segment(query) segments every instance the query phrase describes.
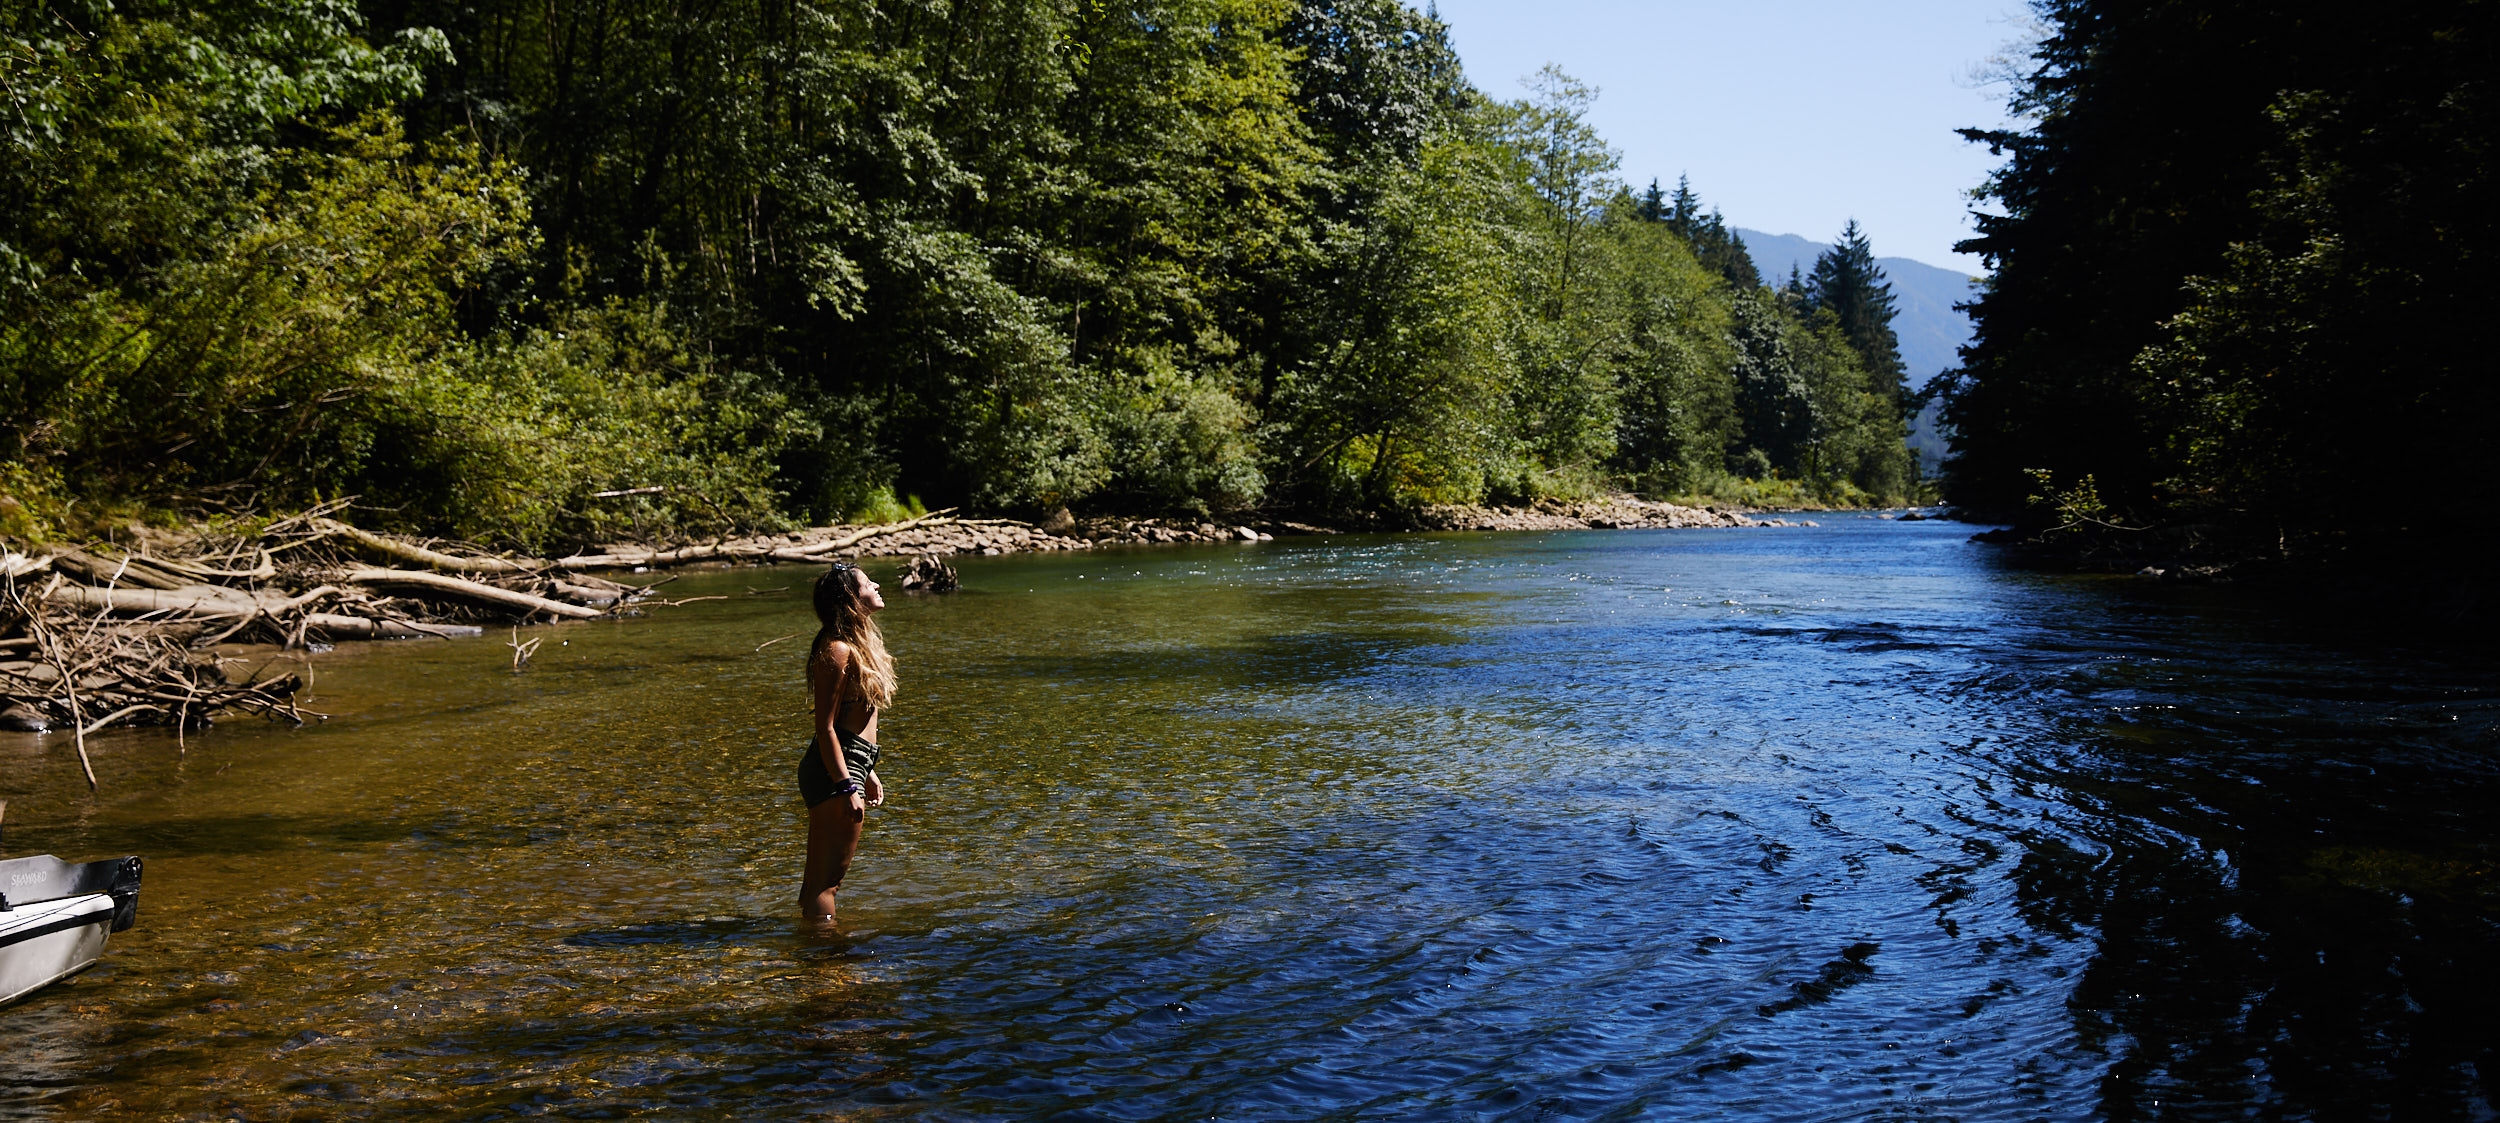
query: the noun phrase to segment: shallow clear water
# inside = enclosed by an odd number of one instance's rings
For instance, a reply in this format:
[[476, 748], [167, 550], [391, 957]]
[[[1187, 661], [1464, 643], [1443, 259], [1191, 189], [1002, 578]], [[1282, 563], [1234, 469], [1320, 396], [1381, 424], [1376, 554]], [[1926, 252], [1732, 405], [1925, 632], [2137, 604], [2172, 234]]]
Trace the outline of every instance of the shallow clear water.
[[885, 620], [906, 690], [882, 726], [891, 806], [873, 814], [836, 938], [794, 926], [806, 570], [697, 573], [644, 619], [550, 626], [534, 665], [516, 675], [501, 639], [344, 649], [316, 659], [319, 725], [292, 731], [235, 719], [178, 750], [159, 732], [95, 738], [101, 795], [87, 796], [66, 739], [0, 735], [7, 852], [149, 858], [140, 921], [89, 974], [0, 1013], [0, 1116], [220, 1118], [1630, 1118], [1763, 1119], [2493, 1118], [2499, 673], [2489, 646], [2436, 647], [2338, 629], [2247, 592], [2008, 572], [1959, 525], [1832, 517], [1822, 529], [1316, 538], [1228, 547], [959, 560], [966, 593], [896, 600]]

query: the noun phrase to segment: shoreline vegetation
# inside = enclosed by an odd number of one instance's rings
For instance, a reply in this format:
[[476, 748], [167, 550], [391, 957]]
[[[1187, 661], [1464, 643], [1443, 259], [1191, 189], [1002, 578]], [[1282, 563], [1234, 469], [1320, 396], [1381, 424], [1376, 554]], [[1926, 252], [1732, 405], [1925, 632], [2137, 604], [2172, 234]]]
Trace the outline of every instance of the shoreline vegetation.
[[903, 584], [952, 587], [945, 557], [1271, 540], [1278, 536], [1393, 530], [1423, 531], [1815, 526], [1715, 507], [1692, 507], [1619, 496], [1516, 508], [1451, 505], [1424, 509], [1396, 526], [1372, 519], [1352, 527], [1267, 518], [1229, 524], [1156, 518], [1076, 518], [1064, 510], [1040, 522], [963, 516], [947, 510], [875, 525], [833, 525], [676, 544], [616, 543], [557, 558], [529, 557], [364, 530], [318, 510], [248, 529], [156, 530], [134, 523], [108, 541], [0, 553], [0, 732], [71, 732], [91, 786], [84, 737], [115, 725], [166, 725], [180, 736], [231, 710], [299, 724], [311, 715], [294, 701], [305, 681], [294, 673], [229, 681], [218, 648], [240, 642], [315, 652], [342, 641], [477, 637], [493, 626], [511, 627], [515, 669], [525, 666], [538, 641], [519, 639], [520, 625], [641, 613], [643, 605], [670, 604], [657, 590], [668, 582], [623, 579], [678, 567], [822, 562], [863, 557], [912, 559]]
[[1811, 268], [1765, 278], [1717, 209], [1687, 182], [1629, 178], [1591, 119], [1598, 91], [1552, 67], [1488, 92], [1467, 80], [1440, 18], [1398, 0], [1122, 0], [1116, 4], [893, 5], [874, 0], [684, 6], [206, 0], [182, 5], [45, 0], [0, 11], [0, 130], [16, 145], [0, 167], [0, 536], [20, 545], [69, 537], [104, 517], [263, 518], [355, 494], [366, 529], [527, 550], [897, 520], [927, 505], [1005, 514], [1134, 512], [1196, 527], [1264, 510], [1390, 521], [1423, 508], [1594, 501], [1618, 490], [1752, 506], [1895, 505], [1919, 498], [1892, 297], [1867, 232], [1849, 224]]
[[2488, 158], [2500, 121], [2488, 74], [2500, 36], [2500, 8], [2448, 4], [2323, 12], [2257, 0], [2054, 0], [2034, 6], [2036, 40], [2007, 67], [2010, 124], [1963, 132], [2003, 160], [1980, 193], [1991, 204], [1959, 251], [1981, 255], [1991, 275], [1968, 308], [1976, 332], [1959, 365], [1929, 385], [1955, 438], [1943, 499], [2015, 527], [2001, 539], [2026, 560], [2098, 571], [2161, 571], [2164, 580], [2318, 578], [2489, 595], [2491, 534], [2471, 511], [2500, 446], [2500, 383], [2472, 325], [2489, 307], [2488, 263], [2500, 248], [2500, 165]]

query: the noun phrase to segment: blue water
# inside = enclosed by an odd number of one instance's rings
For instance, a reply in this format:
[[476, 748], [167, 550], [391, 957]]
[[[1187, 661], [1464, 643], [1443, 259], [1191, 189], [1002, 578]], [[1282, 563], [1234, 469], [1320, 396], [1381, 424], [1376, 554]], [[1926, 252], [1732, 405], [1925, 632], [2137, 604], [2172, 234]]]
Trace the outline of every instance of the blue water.
[[2264, 592], [2013, 571], [1959, 525], [1831, 516], [1822, 528], [1309, 538], [1252, 545], [958, 560], [967, 592], [903, 599], [883, 618], [906, 683], [883, 728], [892, 805], [873, 816], [836, 937], [792, 925], [800, 819], [789, 775], [806, 722], [796, 660], [808, 626], [799, 569], [713, 571], [668, 586], [684, 603], [632, 621], [556, 626], [527, 671], [489, 640], [343, 651], [316, 662], [326, 723], [297, 732], [233, 721], [178, 753], [147, 733], [98, 739], [104, 793], [87, 801], [64, 742], [2, 742], [11, 853], [148, 854], [142, 922], [87, 976], [1, 1014], [0, 1115], [72, 1118], [119, 1109], [167, 1117], [1159, 1118], [2196, 1119], [2492, 1118], [2495, 791], [2500, 659], [2438, 626], [2390, 630]]

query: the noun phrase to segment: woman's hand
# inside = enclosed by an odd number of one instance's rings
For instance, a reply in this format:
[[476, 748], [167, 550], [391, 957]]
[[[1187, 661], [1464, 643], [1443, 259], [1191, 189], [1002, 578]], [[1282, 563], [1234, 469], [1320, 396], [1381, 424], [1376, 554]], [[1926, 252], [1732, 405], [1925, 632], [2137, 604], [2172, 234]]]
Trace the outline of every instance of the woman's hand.
[[865, 807], [879, 807], [884, 801], [884, 790], [880, 779], [874, 771], [869, 771], [864, 778]]

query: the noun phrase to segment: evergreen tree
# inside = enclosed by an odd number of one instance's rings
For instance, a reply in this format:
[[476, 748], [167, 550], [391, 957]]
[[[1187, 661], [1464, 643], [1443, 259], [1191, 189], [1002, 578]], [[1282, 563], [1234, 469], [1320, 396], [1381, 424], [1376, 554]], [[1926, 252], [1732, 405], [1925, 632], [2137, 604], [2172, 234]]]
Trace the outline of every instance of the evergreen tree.
[[1972, 310], [1977, 332], [1946, 395], [1945, 420], [1959, 432], [1947, 473], [1955, 502], [2016, 516], [2047, 474], [2050, 494], [2078, 494], [2085, 477], [2121, 521], [2173, 520], [2219, 528], [2251, 550], [2325, 562], [2366, 538], [2374, 554], [2486, 559], [2476, 520], [2454, 515], [2493, 461], [2500, 386], [2471, 329], [2489, 301], [2488, 263], [2500, 245], [2500, 180], [2488, 155], [2500, 130], [2488, 79], [2500, 40], [2500, 7], [2484, 3], [2367, 10], [2310, 7], [2276, 0], [2052, 0], [2038, 9], [2051, 26], [2014, 108], [2033, 121], [2025, 130], [1964, 131], [2007, 159], [1986, 187], [2004, 213], [1978, 217], [1980, 236], [1959, 248], [1986, 256], [1994, 275]]
[[1760, 287], [1761, 279], [1758, 270], [1741, 238], [1727, 227], [1720, 212], [1714, 207], [1707, 219], [1696, 227], [1696, 247], [1703, 261], [1718, 273], [1733, 287], [1741, 291], [1748, 291]]
[[1637, 204], [1637, 212], [1642, 219], [1664, 223], [1688, 244], [1697, 260], [1737, 290], [1750, 290], [1762, 284], [1757, 268], [1741, 240], [1726, 227], [1723, 217], [1715, 207], [1705, 214], [1698, 196], [1691, 187], [1688, 176], [1679, 176], [1678, 186], [1673, 194], [1662, 198], [1659, 186], [1654, 180]]
[[1691, 189], [1688, 175], [1680, 175], [1678, 186], [1669, 204], [1668, 221], [1672, 228], [1689, 242], [1694, 239], [1700, 217], [1698, 196]]
[[1665, 222], [1669, 216], [1669, 207], [1657, 180], [1653, 179], [1640, 198], [1636, 212], [1642, 220], [1652, 222]]
[[[1984, 187], [2004, 213], [1975, 216], [1979, 236], [1955, 247], [1988, 259], [1991, 279], [1971, 311], [1976, 336], [1962, 354], [1961, 381], [1948, 395], [1944, 418], [1960, 435], [1948, 464], [1949, 495], [1958, 503], [2011, 516], [2035, 488], [2028, 470], [2043, 469], [2062, 482], [2093, 474], [2100, 493], [2122, 509], [2144, 509], [2168, 472], [2151, 454], [2166, 426], [2134, 383], [2128, 365], [2183, 303], [2182, 279], [2219, 267], [2226, 245], [2252, 234], [2244, 202], [2262, 183], [2259, 155], [2268, 101], [2284, 87], [2283, 58], [2259, 59], [2250, 45], [2301, 24], [2260, 3], [2115, 5], [2097, 0], [2054, 0], [2040, 9], [2054, 30], [2036, 49], [2033, 80], [2015, 94], [2013, 110], [2036, 121], [2026, 130], [1964, 130], [2006, 161]], [[2263, 78], [2219, 73], [2219, 60], [2277, 71]]]
[[1869, 241], [1853, 217], [1847, 224], [1838, 243], [1818, 256], [1814, 270], [1801, 287], [1807, 310], [1829, 309], [1836, 317], [1842, 331], [1860, 357], [1867, 371], [1888, 385], [1897, 385], [1905, 373], [1892, 323], [1897, 309], [1891, 286], [1875, 260]]

